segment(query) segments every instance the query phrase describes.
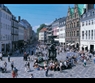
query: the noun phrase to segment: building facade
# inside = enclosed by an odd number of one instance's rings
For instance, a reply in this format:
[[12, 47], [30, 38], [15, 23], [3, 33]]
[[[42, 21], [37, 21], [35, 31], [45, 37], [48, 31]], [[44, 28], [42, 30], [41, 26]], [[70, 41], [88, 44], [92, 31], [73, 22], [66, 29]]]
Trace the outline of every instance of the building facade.
[[18, 24], [18, 44], [19, 48], [23, 47], [24, 45], [24, 34], [25, 26], [24, 26], [22, 21], [20, 20]]
[[27, 33], [27, 29], [28, 28], [24, 27], [24, 45], [28, 44], [27, 43], [27, 39], [28, 41], [27, 36], [28, 36]]
[[12, 42], [12, 51], [15, 51], [18, 47], [18, 21], [14, 15], [12, 15], [12, 29], [11, 27], [12, 31], [11, 29]]
[[12, 14], [9, 9], [5, 6], [3, 5], [5, 4], [0, 4], [0, 52], [6, 53], [12, 50], [12, 46], [11, 35], [11, 24]]
[[52, 26], [53, 36], [57, 36], [53, 39], [58, 42], [59, 42], [59, 22], [60, 18], [58, 19], [56, 19], [52, 24]]
[[31, 40], [32, 34], [32, 27], [28, 21], [24, 19], [20, 20], [22, 21], [24, 26], [26, 27], [27, 33], [27, 42], [29, 45]]
[[47, 28], [47, 44], [50, 44], [51, 41], [50, 36], [54, 35], [53, 34], [52, 29], [52, 24], [46, 26]]
[[80, 19], [81, 15], [85, 12], [86, 8], [87, 5], [85, 4], [76, 4], [75, 3], [74, 8], [70, 8], [69, 6], [66, 20], [66, 30], [65, 28], [66, 34], [66, 38], [65, 39], [66, 43], [70, 45], [79, 49], [80, 43], [80, 33], [79, 35], [80, 31]]
[[39, 41], [44, 44], [47, 42], [47, 34], [46, 36], [47, 32], [47, 28], [42, 28], [39, 33]]
[[80, 22], [81, 20], [80, 25], [81, 25], [80, 32], [81, 36], [80, 43], [80, 49], [83, 50], [87, 50], [88, 51], [89, 49], [90, 52], [95, 51], [95, 9], [94, 8], [87, 11], [87, 12], [83, 14], [83, 17], [82, 15]]
[[64, 44], [65, 46], [65, 27], [66, 21], [66, 17], [62, 17], [59, 21], [59, 42], [60, 44]]

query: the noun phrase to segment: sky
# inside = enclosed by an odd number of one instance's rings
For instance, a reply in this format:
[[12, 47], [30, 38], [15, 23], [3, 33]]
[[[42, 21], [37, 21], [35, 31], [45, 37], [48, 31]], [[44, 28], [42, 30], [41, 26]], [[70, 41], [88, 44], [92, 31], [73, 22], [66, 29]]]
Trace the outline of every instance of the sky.
[[74, 4], [4, 4], [6, 7], [7, 5], [7, 7], [11, 12], [15, 17], [16, 15], [17, 20], [19, 15], [20, 17], [21, 15], [21, 19], [26, 19], [31, 25], [33, 30], [36, 32], [37, 28], [42, 24], [45, 23], [47, 25], [51, 23], [57, 18], [59, 18], [67, 16], [68, 7], [71, 6], [69, 7], [74, 7]]

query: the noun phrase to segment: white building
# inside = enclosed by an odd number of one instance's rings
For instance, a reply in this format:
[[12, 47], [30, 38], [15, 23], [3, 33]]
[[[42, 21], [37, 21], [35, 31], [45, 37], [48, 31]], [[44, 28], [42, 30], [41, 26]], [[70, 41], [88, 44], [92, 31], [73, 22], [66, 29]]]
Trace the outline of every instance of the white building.
[[5, 4], [0, 4], [0, 52], [2, 52], [6, 53], [6, 52], [11, 50], [12, 48], [11, 35], [11, 23], [12, 15], [9, 9], [5, 6], [3, 5]]
[[47, 35], [46, 34], [47, 28], [42, 28], [39, 33], [39, 41], [43, 43], [46, 43], [47, 41]]
[[83, 15], [80, 21], [81, 21], [80, 24], [81, 25], [80, 32], [80, 37], [81, 35], [80, 42], [80, 50], [86, 50], [93, 51], [94, 50], [95, 52], [95, 9], [92, 9], [90, 10], [83, 14]]
[[57, 36], [53, 39], [57, 42], [59, 42], [59, 23], [60, 17], [59, 19], [55, 19], [52, 24], [52, 26], [53, 36]]
[[65, 44], [65, 29], [66, 17], [64, 17], [60, 19], [59, 22], [59, 43], [61, 44]]
[[42, 41], [44, 39], [44, 35], [43, 37], [44, 33], [45, 32], [39, 32], [39, 41]]

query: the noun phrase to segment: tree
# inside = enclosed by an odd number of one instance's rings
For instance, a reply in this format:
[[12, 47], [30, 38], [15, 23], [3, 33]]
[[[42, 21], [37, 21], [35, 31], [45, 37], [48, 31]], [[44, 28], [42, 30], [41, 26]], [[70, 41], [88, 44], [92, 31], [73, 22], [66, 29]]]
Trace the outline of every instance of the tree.
[[45, 24], [41, 24], [39, 28], [37, 30], [37, 34], [39, 34], [39, 31], [43, 28], [47, 26]]

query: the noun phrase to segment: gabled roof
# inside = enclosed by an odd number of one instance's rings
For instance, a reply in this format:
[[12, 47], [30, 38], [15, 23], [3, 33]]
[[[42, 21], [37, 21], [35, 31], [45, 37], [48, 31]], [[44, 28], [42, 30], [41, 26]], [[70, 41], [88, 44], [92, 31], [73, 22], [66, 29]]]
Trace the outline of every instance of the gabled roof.
[[45, 32], [47, 29], [48, 28], [43, 28], [39, 31], [41, 32]]

